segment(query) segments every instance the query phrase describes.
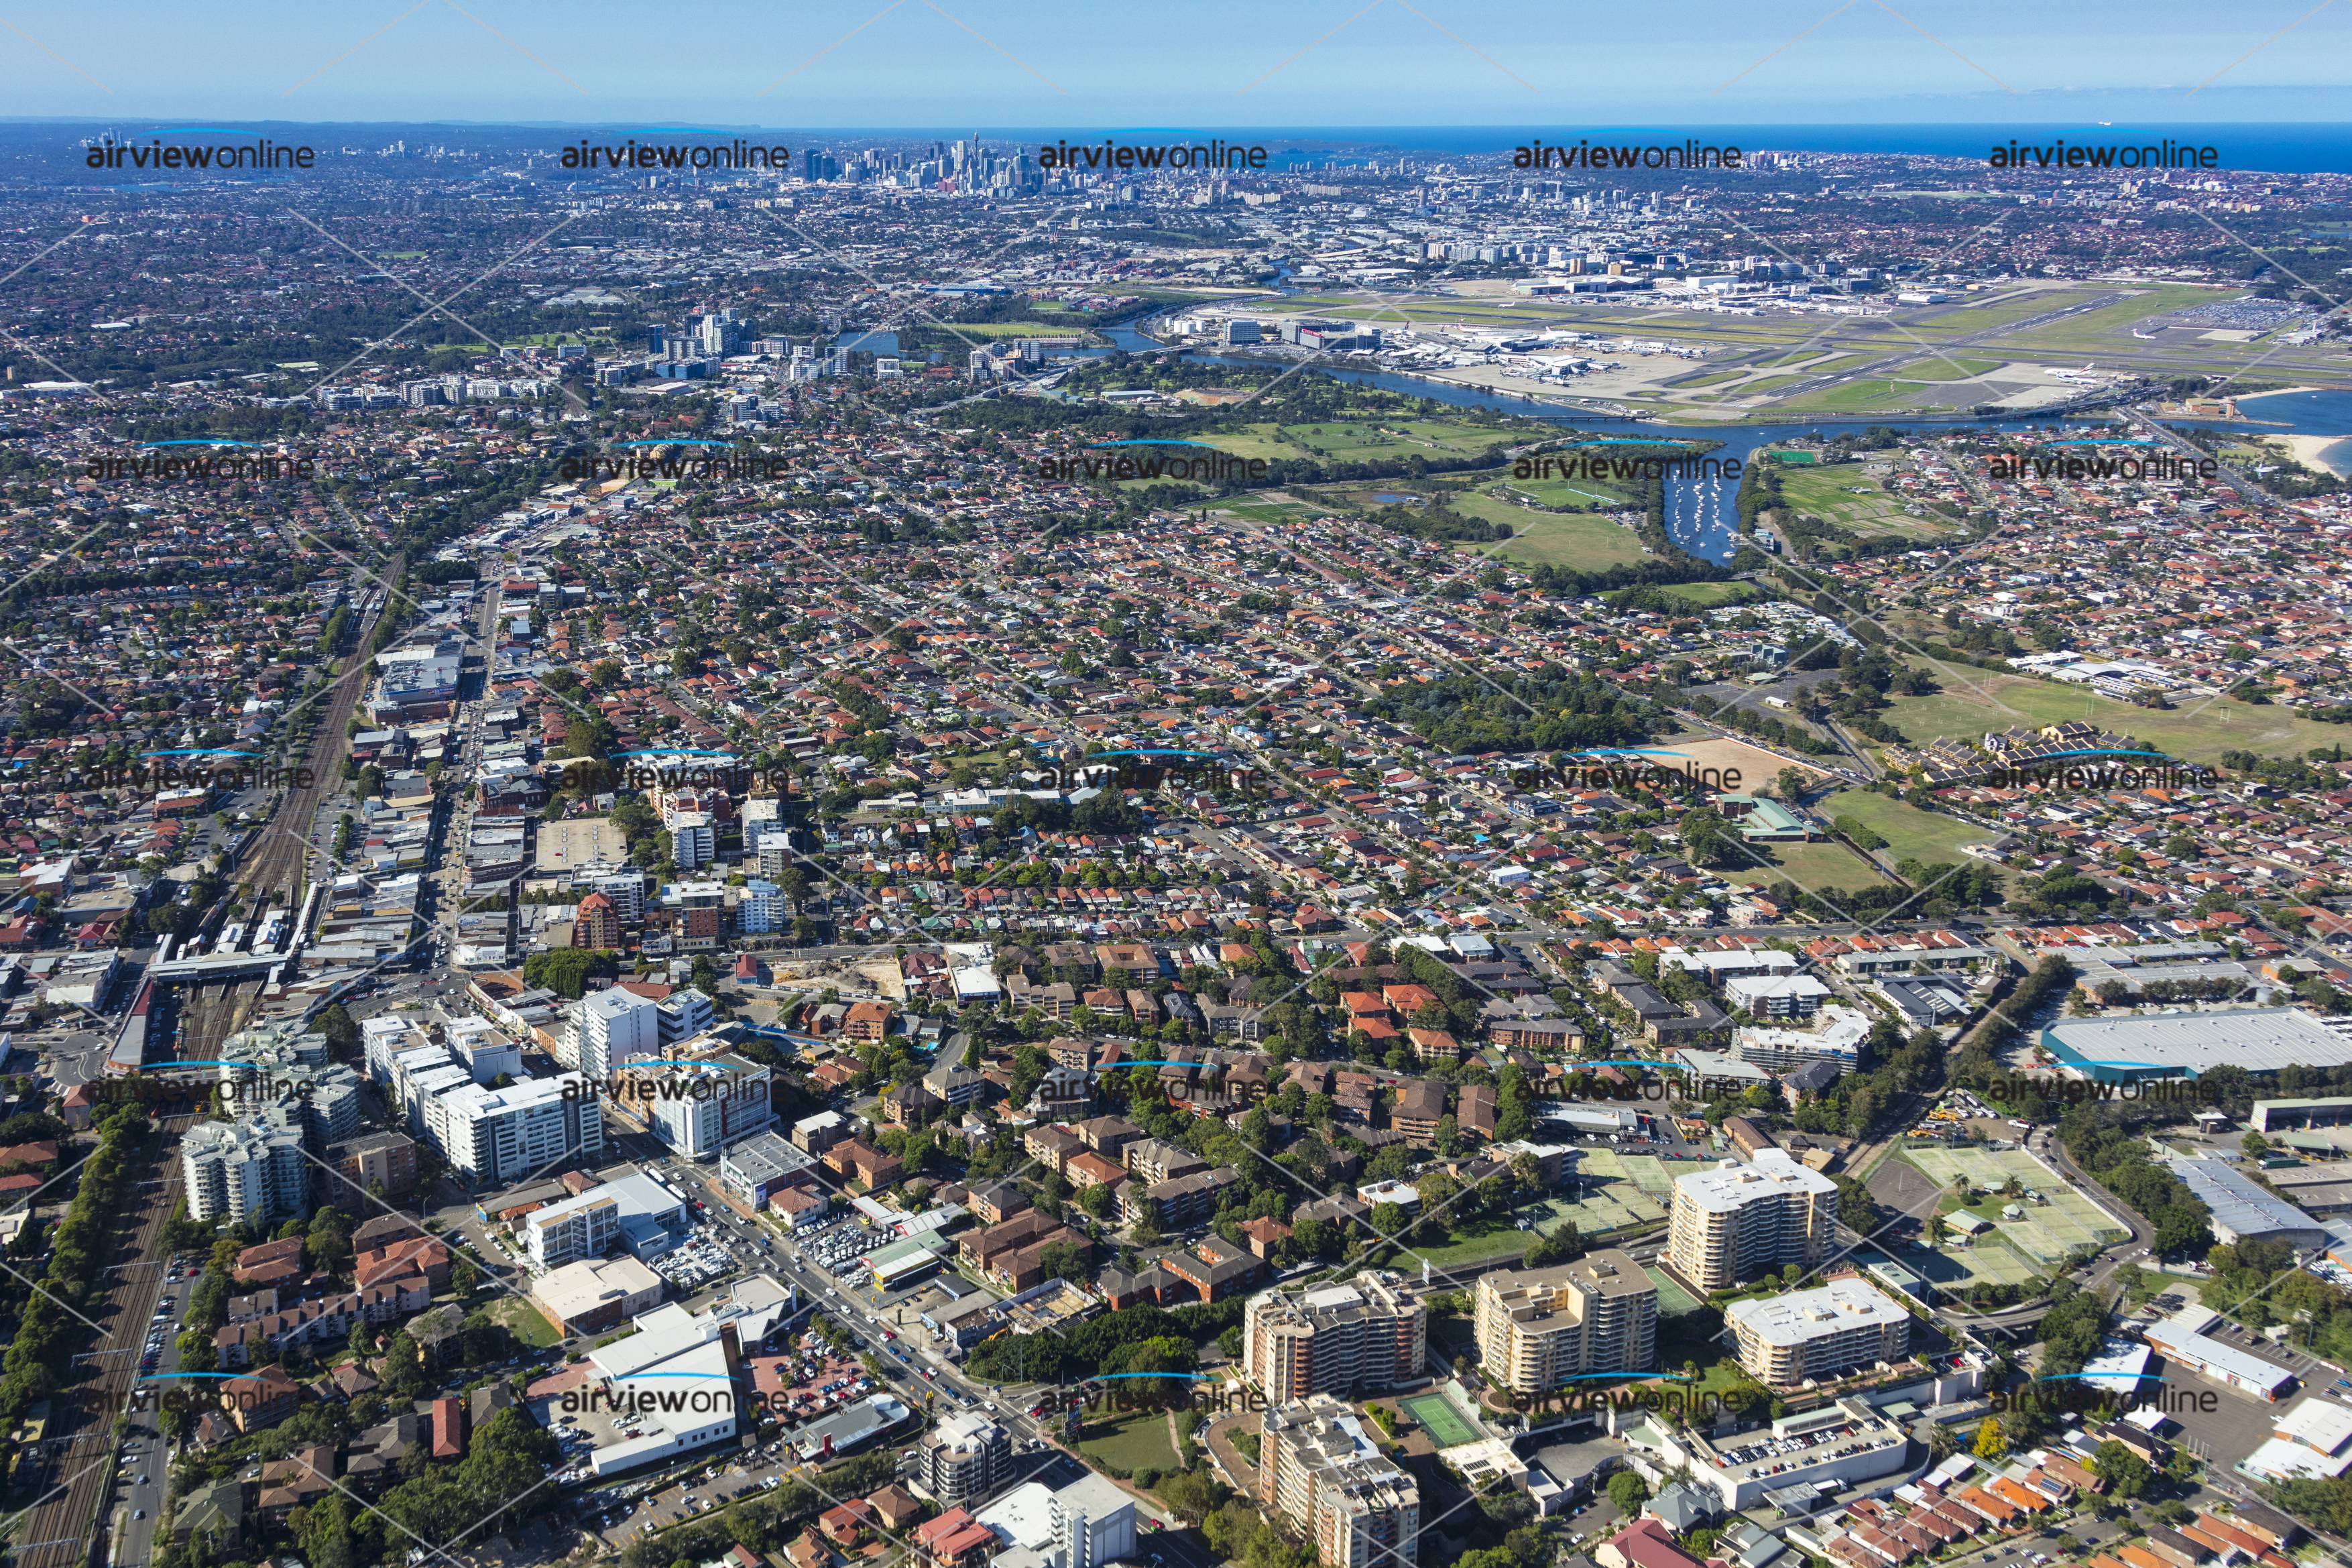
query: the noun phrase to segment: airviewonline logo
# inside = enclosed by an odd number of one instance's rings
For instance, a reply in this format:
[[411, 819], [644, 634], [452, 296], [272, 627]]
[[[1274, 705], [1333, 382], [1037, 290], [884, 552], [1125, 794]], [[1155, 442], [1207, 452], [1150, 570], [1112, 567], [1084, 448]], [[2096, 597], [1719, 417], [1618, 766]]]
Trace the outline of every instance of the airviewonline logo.
[[2180, 762], [2161, 752], [2108, 747], [2074, 748], [2002, 763], [1960, 781], [2003, 789], [2039, 789], [2078, 792], [2118, 789], [2211, 789], [2221, 783], [2221, 775], [2206, 765]]
[[1187, 482], [1252, 483], [1265, 481], [1271, 469], [1266, 458], [1241, 458], [1207, 443], [1172, 438], [1119, 440], [1089, 444], [1082, 455], [1045, 455], [1039, 460], [1039, 476], [1048, 480], [1172, 480]]
[[270, 452], [252, 443], [223, 438], [191, 438], [143, 443], [133, 455], [94, 454], [85, 461], [84, 474], [89, 479], [161, 484], [201, 484], [312, 479], [317, 476], [316, 458]]
[[568, 482], [607, 482], [616, 480], [745, 480], [779, 478], [790, 471], [789, 460], [782, 455], [744, 450], [733, 443], [671, 437], [616, 443], [604, 454], [566, 455], [558, 463], [558, 476]]
[[2211, 481], [2219, 477], [2220, 466], [2216, 458], [2184, 455], [2163, 441], [2132, 437], [2088, 437], [2040, 443], [2036, 450], [2058, 455], [2042, 455], [2009, 451], [1995, 453], [1988, 461], [1988, 473], [1993, 479], [2082, 480], [2114, 478], [2176, 483], [2190, 480]]
[[[1743, 460], [1681, 450], [1683, 444], [1626, 437], [1596, 437], [1566, 444], [1564, 450], [1576, 455], [1553, 453], [1520, 456], [1513, 463], [1512, 477], [1521, 480], [1640, 481], [1672, 475], [1679, 478], [1717, 477], [1737, 482], [1744, 474]], [[1636, 455], [1605, 449], [1632, 447], [1654, 449], [1663, 446], [1675, 449], [1670, 455], [1652, 450]]]
[[89, 764], [36, 759], [20, 760], [12, 767], [9, 776], [49, 779], [76, 789], [136, 789], [158, 790], [309, 788], [315, 780], [315, 770], [306, 765], [288, 766], [268, 762], [257, 753], [227, 747], [187, 747], [144, 752], [131, 760]]

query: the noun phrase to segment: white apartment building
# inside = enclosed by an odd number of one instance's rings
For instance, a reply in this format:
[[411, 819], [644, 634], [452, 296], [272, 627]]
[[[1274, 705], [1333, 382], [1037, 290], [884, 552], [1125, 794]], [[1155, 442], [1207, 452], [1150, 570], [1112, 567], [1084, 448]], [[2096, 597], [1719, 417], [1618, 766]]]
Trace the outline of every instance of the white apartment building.
[[980, 1411], [959, 1411], [945, 1416], [916, 1444], [913, 1461], [914, 1475], [942, 1506], [949, 1507], [984, 1497], [1010, 1476], [1013, 1458], [1010, 1437], [1003, 1427]]
[[710, 815], [698, 811], [680, 811], [676, 813], [669, 828], [672, 843], [672, 860], [681, 872], [691, 872], [712, 862], [715, 852], [715, 835]]
[[203, 1122], [191, 1128], [184, 1138], [182, 1151], [184, 1182], [191, 1218], [203, 1221], [307, 1217], [310, 1210], [310, 1163], [302, 1149], [302, 1127], [289, 1107], [272, 1107], [257, 1115], [234, 1122]]
[[530, 1080], [498, 1091], [467, 1082], [425, 1102], [425, 1136], [464, 1179], [474, 1186], [504, 1185], [569, 1161], [588, 1161], [602, 1154], [604, 1143], [601, 1103], [593, 1083], [576, 1074]]
[[780, 887], [773, 882], [753, 878], [746, 883], [738, 909], [738, 926], [742, 933], [753, 935], [773, 933], [787, 925], [785, 900]]
[[660, 1003], [618, 986], [589, 993], [572, 1006], [571, 1027], [575, 1066], [595, 1082], [606, 1082], [614, 1069], [628, 1061], [658, 1055], [662, 1040]]
[[618, 1203], [611, 1194], [593, 1189], [570, 1199], [544, 1207], [525, 1217], [521, 1237], [530, 1258], [541, 1270], [550, 1270], [575, 1261], [603, 1258], [619, 1240]]
[[1717, 1168], [1683, 1175], [1675, 1183], [1666, 1263], [1685, 1281], [1706, 1291], [1727, 1289], [1763, 1271], [1790, 1263], [1814, 1264], [1825, 1258], [1834, 1239], [1838, 1205], [1837, 1186], [1828, 1177], [1803, 1166], [1783, 1149], [1761, 1149], [1748, 1166], [1727, 1161]]
[[578, 891], [601, 893], [614, 904], [616, 915], [625, 925], [639, 922], [644, 918], [646, 877], [641, 871], [598, 872], [586, 879], [575, 878], [574, 886]]
[[1489, 1272], [1479, 1277], [1474, 1288], [1475, 1328], [1482, 1365], [1489, 1378], [1517, 1395], [1540, 1395], [1566, 1386], [1571, 1380], [1594, 1374], [1645, 1372], [1655, 1370], [1658, 1288], [1630, 1254], [1611, 1248], [1566, 1264], [1534, 1270]]
[[1810, 1379], [1825, 1381], [1853, 1370], [1902, 1360], [1907, 1353], [1911, 1318], [1900, 1305], [1857, 1277], [1836, 1279], [1816, 1289], [1730, 1303], [1723, 1314], [1736, 1337], [1741, 1365], [1769, 1387], [1796, 1387]]
[[615, 1072], [613, 1092], [631, 1115], [643, 1120], [657, 1139], [681, 1156], [698, 1161], [711, 1160], [727, 1145], [771, 1128], [773, 1123], [770, 1068], [724, 1050], [718, 1040], [691, 1040], [676, 1048], [688, 1058], [635, 1063]]

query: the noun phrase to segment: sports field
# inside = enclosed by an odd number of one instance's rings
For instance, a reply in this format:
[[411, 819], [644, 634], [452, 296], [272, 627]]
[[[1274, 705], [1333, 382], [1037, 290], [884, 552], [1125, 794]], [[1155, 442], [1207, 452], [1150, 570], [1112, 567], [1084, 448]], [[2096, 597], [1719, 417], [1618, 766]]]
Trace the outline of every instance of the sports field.
[[1734, 863], [1722, 870], [1727, 879], [1746, 886], [1759, 887], [1788, 880], [1807, 892], [1889, 884], [1893, 881], [1842, 843], [1815, 841], [1744, 845], [1744, 852], [1734, 851]]
[[2022, 1284], [2040, 1276], [2025, 1258], [1998, 1239], [1987, 1238], [1969, 1247], [1956, 1247], [1948, 1253], [1906, 1251], [1902, 1262], [1941, 1288], [1965, 1299], [1971, 1284]]
[[1441, 1449], [1475, 1441], [1478, 1435], [1444, 1397], [1438, 1394], [1425, 1394], [1399, 1400], [1400, 1408], [1429, 1432], [1432, 1441]]
[[[2082, 1246], [2105, 1247], [2125, 1240], [2129, 1234], [2053, 1171], [2023, 1151], [1961, 1148], [1908, 1150], [1907, 1159], [1930, 1178], [1948, 1187], [1963, 1176], [1974, 1187], [1998, 1190], [2013, 1177], [2023, 1187], [2040, 1194], [2044, 1202], [1991, 1197], [1971, 1199], [1959, 1206], [1992, 1222], [1997, 1235], [2034, 1264], [2051, 1270]], [[2013, 1202], [2024, 1211], [2021, 1219], [2002, 1218], [2001, 1210]], [[1978, 1248], [1985, 1247], [1986, 1238], [1979, 1238]]]
[[1961, 846], [1994, 843], [2001, 838], [1998, 832], [1940, 813], [1928, 811], [1867, 789], [1844, 789], [1830, 795], [1817, 805], [1818, 814], [1832, 823], [1848, 819], [1887, 840], [1886, 852], [1898, 861], [1914, 859], [1927, 862], [1958, 862]]
[[2231, 699], [2183, 698], [2173, 711], [2148, 709], [2095, 695], [2085, 689], [2031, 678], [1969, 669], [1963, 675], [1938, 674], [1945, 690], [1930, 696], [1895, 696], [1883, 716], [1916, 745], [1940, 738], [1970, 737], [2013, 727], [2037, 727], [2068, 719], [2087, 720], [2111, 734], [2134, 736], [2182, 760], [2216, 762], [2224, 750], [2243, 749], [2262, 755], [2300, 757], [2313, 747], [2330, 746], [2342, 738], [2332, 727], [2296, 717], [2279, 706], [2245, 704]]
[[1860, 464], [1839, 464], [1816, 466], [1781, 468], [1780, 475], [1781, 496], [1791, 509], [1861, 535], [1891, 534], [1912, 538], [1940, 538], [1959, 532], [1958, 527], [1930, 514], [1906, 512], [1907, 499], [1888, 490]]
[[1630, 529], [1598, 515], [1553, 513], [1522, 507], [1483, 489], [1458, 494], [1448, 500], [1452, 509], [1465, 516], [1508, 525], [1512, 538], [1477, 547], [1483, 551], [1537, 565], [1557, 565], [1578, 570], [1594, 571], [1641, 561], [1646, 553], [1639, 538]]

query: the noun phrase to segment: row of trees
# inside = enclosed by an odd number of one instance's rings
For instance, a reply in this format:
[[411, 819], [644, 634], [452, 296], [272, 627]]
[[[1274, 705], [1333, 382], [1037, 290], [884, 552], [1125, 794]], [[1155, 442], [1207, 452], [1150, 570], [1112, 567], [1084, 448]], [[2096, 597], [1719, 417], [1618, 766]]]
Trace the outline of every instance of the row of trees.
[[[106, 1291], [107, 1261], [113, 1249], [113, 1230], [124, 1210], [134, 1165], [150, 1125], [135, 1103], [122, 1103], [100, 1111], [99, 1145], [83, 1163], [81, 1179], [66, 1215], [47, 1239], [48, 1261], [38, 1288], [28, 1292], [5, 1358], [0, 1358], [0, 1417], [13, 1420], [57, 1388], [60, 1371], [71, 1364], [70, 1345], [89, 1321], [95, 1297]], [[26, 1227], [38, 1247], [37, 1224]]]

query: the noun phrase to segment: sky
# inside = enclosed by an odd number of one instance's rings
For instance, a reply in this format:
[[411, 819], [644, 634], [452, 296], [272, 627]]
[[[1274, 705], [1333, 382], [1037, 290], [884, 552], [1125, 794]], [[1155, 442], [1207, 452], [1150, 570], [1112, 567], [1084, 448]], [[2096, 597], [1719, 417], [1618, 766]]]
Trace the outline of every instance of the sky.
[[1783, 124], [2342, 121], [2352, 94], [2352, 5], [2284, 0], [1686, 0], [1604, 5], [1587, 0], [720, 0], [697, 5], [568, 0], [214, 0], [18, 1], [0, 15], [0, 116], [88, 121], [486, 122], [1004, 130], [1492, 126], [1553, 134], [1580, 127]]

